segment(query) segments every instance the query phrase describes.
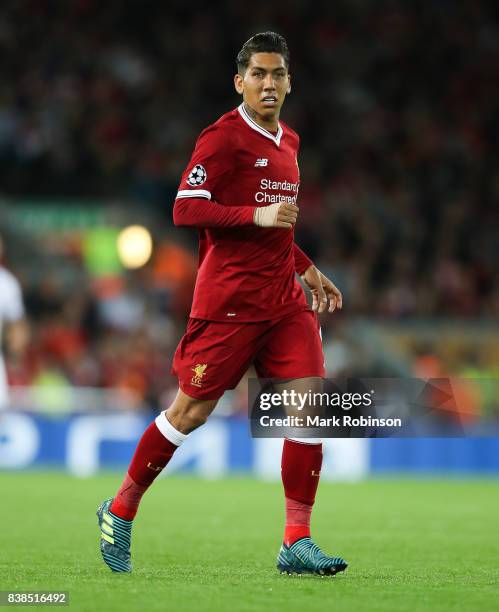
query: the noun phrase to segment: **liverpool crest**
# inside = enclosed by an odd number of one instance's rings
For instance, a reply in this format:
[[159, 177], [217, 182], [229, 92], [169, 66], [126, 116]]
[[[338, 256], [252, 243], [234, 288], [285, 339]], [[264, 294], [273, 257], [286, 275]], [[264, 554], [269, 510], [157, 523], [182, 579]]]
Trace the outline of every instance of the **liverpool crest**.
[[191, 370], [195, 373], [194, 374], [191, 380], [191, 383], [196, 386], [201, 387], [202, 385], [202, 378], [204, 377], [207, 366], [207, 364], [198, 364]]

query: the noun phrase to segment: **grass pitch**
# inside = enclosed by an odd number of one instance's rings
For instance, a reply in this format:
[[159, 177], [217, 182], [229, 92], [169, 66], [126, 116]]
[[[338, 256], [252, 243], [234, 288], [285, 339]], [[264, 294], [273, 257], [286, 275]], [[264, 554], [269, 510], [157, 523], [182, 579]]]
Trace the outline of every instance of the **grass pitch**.
[[263, 483], [248, 479], [230, 479], [212, 482], [174, 477], [158, 481], [145, 497], [134, 527], [132, 554], [134, 572], [130, 575], [113, 575], [100, 559], [95, 511], [101, 500], [115, 492], [121, 478], [109, 475], [81, 481], [56, 473], [0, 474], [1, 489], [0, 590], [67, 590], [70, 594], [70, 610], [94, 611], [250, 611], [401, 610], [499, 610], [499, 486], [493, 481], [423, 481], [397, 480], [371, 481], [359, 484], [321, 484], [313, 520], [313, 536], [325, 552], [343, 555], [351, 564], [345, 573], [332, 578], [279, 576], [274, 564], [282, 535], [283, 509], [280, 483]]

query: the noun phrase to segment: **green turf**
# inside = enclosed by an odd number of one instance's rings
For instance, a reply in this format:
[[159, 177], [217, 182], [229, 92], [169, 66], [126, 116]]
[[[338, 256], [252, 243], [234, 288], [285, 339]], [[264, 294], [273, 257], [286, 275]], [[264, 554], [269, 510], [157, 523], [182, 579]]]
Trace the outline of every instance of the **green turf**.
[[313, 523], [316, 541], [328, 552], [344, 556], [351, 564], [347, 572], [334, 578], [280, 576], [274, 566], [282, 532], [283, 515], [280, 484], [237, 479], [210, 482], [193, 479], [170, 478], [159, 481], [146, 496], [135, 525], [132, 552], [135, 571], [130, 575], [113, 575], [100, 560], [95, 510], [100, 500], [113, 493], [120, 481], [117, 475], [79, 481], [60, 474], [19, 474], [0, 474], [1, 505], [0, 590], [69, 590], [72, 610], [104, 611], [151, 610], [173, 611], [208, 610], [247, 610], [258, 611], [393, 610], [499, 610], [499, 489], [497, 482], [443, 481], [372, 481], [360, 484], [324, 484], [320, 487]]

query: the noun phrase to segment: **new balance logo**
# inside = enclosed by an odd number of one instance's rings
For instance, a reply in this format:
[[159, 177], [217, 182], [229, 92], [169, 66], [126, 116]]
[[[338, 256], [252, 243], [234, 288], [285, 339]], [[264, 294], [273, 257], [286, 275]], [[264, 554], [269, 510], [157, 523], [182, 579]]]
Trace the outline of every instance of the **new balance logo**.
[[264, 167], [268, 166], [268, 159], [264, 158], [258, 158], [255, 163], [255, 167]]

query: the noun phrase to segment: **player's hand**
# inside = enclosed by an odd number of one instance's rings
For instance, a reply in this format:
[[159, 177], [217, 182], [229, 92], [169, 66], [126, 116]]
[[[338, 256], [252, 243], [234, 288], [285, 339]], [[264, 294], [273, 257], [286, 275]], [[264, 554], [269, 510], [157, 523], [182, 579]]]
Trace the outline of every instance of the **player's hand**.
[[254, 224], [261, 227], [273, 227], [289, 229], [295, 225], [297, 218], [299, 209], [296, 205], [288, 203], [278, 203], [263, 207], [256, 207], [254, 214]]
[[296, 205], [288, 203], [284, 203], [278, 207], [275, 227], [292, 228], [296, 223], [299, 209]]
[[333, 282], [320, 272], [316, 267], [312, 265], [305, 272], [301, 277], [305, 284], [311, 292], [313, 297], [312, 310], [322, 313], [326, 310], [329, 300], [329, 305], [328, 312], [332, 313], [337, 308], [342, 309], [342, 295], [340, 291]]

